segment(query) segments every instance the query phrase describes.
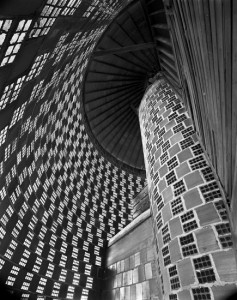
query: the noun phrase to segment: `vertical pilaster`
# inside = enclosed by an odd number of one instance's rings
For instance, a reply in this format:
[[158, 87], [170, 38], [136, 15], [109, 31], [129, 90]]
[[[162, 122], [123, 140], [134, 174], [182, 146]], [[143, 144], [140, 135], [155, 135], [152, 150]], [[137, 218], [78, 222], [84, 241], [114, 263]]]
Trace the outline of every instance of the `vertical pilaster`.
[[158, 261], [160, 269], [160, 281], [164, 299], [219, 299], [236, 289], [237, 274], [230, 230], [227, 214], [221, 192], [198, 139], [195, 133], [192, 121], [181, 101], [165, 81], [159, 80], [150, 87], [143, 99], [139, 111], [139, 116], [146, 167], [149, 193], [151, 202], [154, 229], [158, 248]]

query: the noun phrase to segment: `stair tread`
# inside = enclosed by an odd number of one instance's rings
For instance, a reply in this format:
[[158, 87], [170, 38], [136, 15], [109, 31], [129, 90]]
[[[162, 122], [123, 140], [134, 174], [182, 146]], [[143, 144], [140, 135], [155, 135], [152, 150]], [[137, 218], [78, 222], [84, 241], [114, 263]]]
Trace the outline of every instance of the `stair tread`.
[[172, 46], [171, 40], [170, 39], [158, 36], [155, 36], [155, 40], [162, 43], [167, 45]]
[[164, 13], [165, 13], [165, 10], [164, 9], [160, 9], [158, 10], [157, 10], [151, 13], [149, 13], [149, 16], [153, 16], [157, 14]]
[[160, 24], [153, 24], [152, 27], [163, 29], [167, 29], [168, 30], [169, 29], [167, 24], [162, 24], [164, 23]]

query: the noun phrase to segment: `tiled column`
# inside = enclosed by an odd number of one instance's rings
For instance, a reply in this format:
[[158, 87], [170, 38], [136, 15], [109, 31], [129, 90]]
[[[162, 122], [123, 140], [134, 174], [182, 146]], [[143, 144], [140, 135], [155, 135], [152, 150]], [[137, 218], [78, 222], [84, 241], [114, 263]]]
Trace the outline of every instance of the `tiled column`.
[[195, 134], [192, 122], [183, 105], [167, 83], [161, 80], [152, 85], [144, 97], [140, 106], [139, 116], [147, 174], [148, 185], [153, 217], [153, 223], [158, 249], [158, 259], [161, 285], [160, 289], [164, 299], [200, 299], [219, 299], [236, 289], [237, 274], [228, 219], [221, 192], [200, 144]]

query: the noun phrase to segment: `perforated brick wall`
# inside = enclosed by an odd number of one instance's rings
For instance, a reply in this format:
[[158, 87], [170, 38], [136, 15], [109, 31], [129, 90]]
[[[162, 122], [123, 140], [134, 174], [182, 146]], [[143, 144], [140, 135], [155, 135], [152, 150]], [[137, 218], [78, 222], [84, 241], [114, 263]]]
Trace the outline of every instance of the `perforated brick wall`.
[[225, 296], [236, 287], [236, 267], [231, 238], [230, 228], [225, 207], [220, 189], [200, 144], [195, 134], [192, 122], [185, 109], [182, 102], [168, 84], [161, 80], [153, 84], [144, 97], [140, 106], [139, 115], [147, 174], [149, 195], [152, 203], [153, 227], [156, 237], [158, 252], [158, 258], [160, 281], [160, 294], [166, 299], [219, 299], [225, 290]]
[[[82, 84], [89, 57], [97, 41], [109, 22], [126, 3], [115, 1], [110, 10], [104, 10], [104, 6], [98, 1], [88, 1], [82, 4], [86, 14], [83, 18], [90, 24], [91, 20], [100, 19], [97, 23], [87, 27], [84, 32], [74, 33], [70, 32], [71, 39], [66, 41], [67, 34], [58, 28], [58, 40], [53, 51], [41, 51], [29, 69], [11, 82], [6, 81], [2, 89], [2, 95], [0, 102], [0, 110], [15, 106], [13, 114], [0, 133], [0, 281], [5, 284], [15, 298], [18, 294], [23, 299], [100, 299], [101, 281], [103, 273], [106, 246], [109, 239], [132, 220], [130, 200], [144, 187], [144, 179], [128, 173], [113, 165], [102, 156], [90, 141], [85, 129], [80, 108]], [[49, 21], [48, 26], [43, 26], [41, 22], [34, 23], [34, 27], [25, 28], [27, 39], [35, 38], [46, 34], [56, 20], [56, 16], [52, 17], [46, 6], [51, 6], [59, 11], [72, 15], [80, 3], [71, 2], [70, 8], [64, 1], [47, 1], [41, 15]], [[3, 64], [11, 64], [15, 58], [4, 54], [13, 31], [11, 31], [3, 42], [0, 54]], [[12, 23], [1, 24], [5, 31]]]

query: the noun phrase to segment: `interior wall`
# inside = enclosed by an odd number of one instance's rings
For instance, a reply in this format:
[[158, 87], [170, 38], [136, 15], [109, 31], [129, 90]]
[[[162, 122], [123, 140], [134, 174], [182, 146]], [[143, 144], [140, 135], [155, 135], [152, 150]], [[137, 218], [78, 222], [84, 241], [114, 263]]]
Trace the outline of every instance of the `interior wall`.
[[[44, 1], [36, 14], [16, 17], [5, 15], [1, 24], [5, 30], [9, 29], [1, 46], [0, 61], [7, 55], [7, 48], [20, 22], [31, 18], [30, 27], [26, 29], [19, 46], [21, 50], [12, 62], [10, 58], [0, 68], [0, 90], [1, 94], [0, 119], [0, 224], [0, 279], [14, 299], [18, 296], [27, 299], [100, 299], [100, 294], [107, 240], [129, 223], [132, 219], [130, 200], [143, 188], [144, 180], [113, 165], [93, 146], [85, 130], [81, 110], [82, 85], [86, 67], [91, 53], [98, 39], [110, 21], [127, 2], [115, 1], [108, 12], [95, 1], [83, 1], [80, 6], [67, 7], [68, 1]], [[50, 25], [40, 28], [40, 20], [47, 11], [46, 19], [50, 21]], [[4, 19], [13, 20], [10, 26]], [[49, 15], [57, 12], [58, 18]]]
[[131, 230], [124, 236], [113, 244], [107, 249], [106, 266], [106, 270], [104, 280], [104, 287], [102, 297], [105, 300], [158, 300], [158, 290], [159, 288], [157, 278], [158, 275], [155, 251], [156, 251], [152, 227], [152, 220], [150, 216], [149, 218]]
[[158, 250], [159, 274], [163, 299], [192, 299], [196, 300], [213, 299], [225, 299], [229, 293], [236, 291], [236, 281], [237, 271], [229, 220], [220, 183], [214, 175], [211, 169], [202, 146], [198, 140], [194, 130], [193, 123], [182, 102], [169, 85], [163, 80], [158, 80], [148, 90], [141, 103], [139, 111], [139, 116], [147, 174], [149, 196], [151, 203], [155, 234]]

